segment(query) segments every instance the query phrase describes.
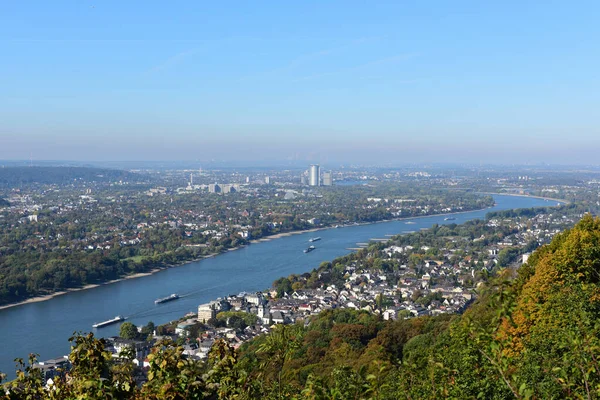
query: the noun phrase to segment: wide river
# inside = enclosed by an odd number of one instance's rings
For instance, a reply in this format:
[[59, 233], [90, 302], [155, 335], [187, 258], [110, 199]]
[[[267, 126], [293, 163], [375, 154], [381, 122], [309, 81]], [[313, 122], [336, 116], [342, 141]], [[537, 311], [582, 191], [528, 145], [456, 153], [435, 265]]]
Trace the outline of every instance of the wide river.
[[[310, 271], [324, 261], [329, 261], [350, 252], [347, 248], [352, 248], [373, 238], [385, 238], [395, 234], [406, 233], [439, 224], [462, 223], [475, 219], [483, 219], [488, 211], [556, 205], [556, 201], [547, 201], [536, 198], [495, 195], [496, 206], [485, 210], [454, 214], [454, 220], [444, 220], [449, 215], [428, 217], [327, 229], [317, 232], [299, 234], [258, 243], [211, 258], [164, 270], [152, 275], [61, 295], [46, 301], [27, 304], [0, 310], [0, 371], [7, 373], [9, 378], [14, 377], [14, 357], [27, 358], [28, 353], [38, 353], [41, 360], [69, 354], [69, 338], [74, 331], [88, 332], [93, 330], [98, 336], [111, 336], [118, 333], [119, 323], [99, 329], [92, 329], [92, 324], [122, 315], [135, 324], [142, 325], [152, 320], [157, 325], [179, 318], [188, 312], [196, 312], [198, 305], [220, 297], [245, 291], [250, 292], [268, 288], [275, 279], [294, 273], [302, 273]], [[179, 293], [182, 297], [178, 300], [158, 305], [153, 304], [155, 299], [167, 296], [172, 293]], [[305, 255], [302, 250], [309, 245], [308, 238], [319, 236], [323, 239], [314, 243], [317, 249]]]

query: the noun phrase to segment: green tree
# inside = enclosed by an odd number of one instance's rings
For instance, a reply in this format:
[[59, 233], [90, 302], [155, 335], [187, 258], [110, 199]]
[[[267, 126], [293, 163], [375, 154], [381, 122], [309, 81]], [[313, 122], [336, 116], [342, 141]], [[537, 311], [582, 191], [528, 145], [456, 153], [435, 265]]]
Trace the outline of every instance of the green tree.
[[230, 327], [237, 330], [244, 330], [247, 326], [247, 325], [243, 318], [235, 315], [229, 318], [228, 325]]
[[135, 392], [135, 384], [133, 380], [131, 359], [123, 361], [129, 365], [117, 370], [116, 379], [112, 366], [112, 354], [106, 350], [105, 340], [95, 338], [91, 332], [86, 335], [76, 335], [70, 339], [72, 343], [69, 359], [72, 365], [68, 378], [59, 379], [56, 388], [58, 393], [63, 392], [60, 398], [68, 399], [99, 398], [128, 398]]
[[182, 346], [177, 346], [170, 340], [161, 340], [153, 348], [151, 353], [148, 357], [150, 365], [148, 373], [148, 382], [142, 387], [141, 394], [141, 398], [151, 400], [172, 400], [201, 399], [205, 398], [207, 389], [205, 383], [202, 378], [203, 372], [202, 364], [198, 361], [184, 357]]
[[136, 326], [132, 323], [128, 321], [122, 323], [120, 327], [119, 336], [125, 339], [136, 339], [138, 336], [138, 331]]
[[141, 334], [142, 338], [146, 339], [150, 336], [154, 334], [155, 326], [155, 324], [151, 321], [149, 321], [143, 328], [142, 326]]
[[281, 278], [276, 281], [275, 280], [274, 286], [277, 292], [277, 297], [281, 298], [282, 297], [283, 297], [285, 293], [290, 294], [293, 292], [292, 285], [291, 281], [287, 278]]
[[270, 382], [276, 384], [277, 398], [283, 398], [282, 381], [282, 371], [286, 362], [290, 360], [293, 354], [300, 346], [302, 335], [302, 330], [300, 326], [277, 325], [264, 340], [259, 347], [257, 352], [261, 358], [260, 364], [261, 370], [261, 376], [265, 378]]
[[[0, 395], [0, 399], [29, 399], [34, 400], [47, 398], [47, 394], [44, 389], [45, 381], [43, 377], [42, 372], [39, 368], [34, 368], [34, 365], [37, 359], [37, 355], [30, 353], [27, 366], [22, 359], [16, 359], [17, 367], [17, 378], [13, 381], [7, 384], [6, 388], [10, 394], [3, 396]], [[0, 386], [0, 394], [2, 391], [2, 386]]]

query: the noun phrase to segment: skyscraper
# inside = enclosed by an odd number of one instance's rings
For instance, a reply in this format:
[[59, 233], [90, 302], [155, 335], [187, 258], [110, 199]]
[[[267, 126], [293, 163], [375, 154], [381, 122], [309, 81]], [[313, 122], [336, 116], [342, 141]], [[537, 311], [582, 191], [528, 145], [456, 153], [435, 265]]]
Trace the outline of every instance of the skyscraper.
[[318, 165], [312, 165], [310, 166], [309, 175], [309, 185], [312, 186], [320, 186], [320, 166]]
[[332, 176], [332, 172], [331, 171], [329, 172], [324, 172], [323, 175], [323, 183], [322, 181], [323, 186], [332, 186], [333, 182]]

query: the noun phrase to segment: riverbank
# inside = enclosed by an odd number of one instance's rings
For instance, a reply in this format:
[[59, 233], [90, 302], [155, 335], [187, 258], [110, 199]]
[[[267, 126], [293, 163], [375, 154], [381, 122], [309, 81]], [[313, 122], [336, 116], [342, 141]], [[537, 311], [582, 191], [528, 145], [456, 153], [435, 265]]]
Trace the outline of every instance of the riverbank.
[[[1, 310], [31, 303], [41, 302], [70, 293], [94, 288], [119, 282], [130, 279], [134, 279], [147, 276], [152, 275], [165, 270], [199, 261], [242, 248], [248, 245], [242, 245], [228, 249], [222, 253], [215, 253], [207, 255], [190, 260], [183, 261], [179, 263], [156, 268], [146, 272], [137, 273], [120, 278], [101, 283], [86, 285], [82, 287], [63, 290], [59, 292], [34, 297], [18, 302], [0, 306]], [[455, 215], [488, 209], [494, 206], [478, 209], [438, 214], [434, 214], [406, 217], [389, 219], [385, 220], [338, 225], [337, 227], [341, 228], [384, 223], [394, 221], [398, 221], [418, 219], [439, 216]], [[270, 241], [285, 237], [324, 230], [337, 228], [333, 226], [327, 226], [279, 233], [261, 238], [249, 241], [250, 244]], [[517, 195], [498, 194], [506, 196], [515, 196]], [[522, 197], [534, 197], [532, 196], [519, 196]]]
[[319, 228], [315, 228], [285, 232], [272, 235], [258, 239], [251, 240], [250, 243], [255, 243], [266, 242], [281, 238], [305, 233], [314, 232], [327, 229], [331, 229], [334, 227], [321, 227]]
[[[0, 330], [0, 371], [10, 373], [9, 378], [13, 378], [15, 370], [13, 360], [18, 357], [26, 358], [29, 353], [40, 354], [40, 359], [44, 360], [68, 354], [70, 347], [66, 339], [76, 332], [91, 332], [104, 338], [119, 334], [119, 324], [108, 326], [99, 330], [92, 330], [92, 323], [109, 319], [121, 314], [137, 326], [142, 326], [151, 321], [158, 326], [180, 318], [188, 312], [197, 312], [198, 305], [232, 294], [261, 291], [269, 288], [276, 279], [296, 274], [309, 273], [323, 262], [350, 254], [347, 247], [354, 247], [356, 243], [412, 230], [429, 227], [435, 224], [458, 224], [475, 219], [483, 219], [486, 213], [492, 209], [457, 215], [456, 221], [444, 221], [444, 217], [434, 216], [423, 219], [414, 219], [415, 225], [405, 223], [409, 221], [382, 223], [329, 230], [249, 245], [242, 249], [222, 253], [222, 255], [179, 267], [167, 268], [153, 275], [72, 293], [46, 301], [0, 311], [0, 325], [8, 328]], [[497, 205], [493, 210], [528, 208], [545, 205], [543, 200], [504, 196], [495, 196]], [[159, 305], [154, 304], [157, 298], [166, 296], [175, 292], [182, 296], [179, 300]], [[316, 243], [317, 250], [306, 255], [301, 251], [309, 245], [308, 240], [317, 236], [322, 237], [322, 241]]]
[[[457, 211], [446, 213], [431, 214], [415, 216], [394, 218], [368, 222], [358, 222], [347, 224], [342, 224], [334, 226], [330, 226], [300, 230], [280, 233], [272, 235], [259, 239], [251, 240], [250, 243], [255, 243], [266, 242], [280, 238], [306, 233], [338, 228], [343, 228], [376, 224], [391, 222], [426, 218], [430, 217], [441, 216], [455, 215], [485, 210], [495, 206], [484, 207], [484, 208], [461, 211]], [[234, 248], [229, 250], [234, 250], [238, 248]]]
[[478, 192], [476, 193], [491, 195], [497, 195], [512, 196], [516, 197], [535, 198], [540, 199], [548, 201], [555, 201], [560, 203], [569, 204], [570, 204], [570, 201], [564, 199], [560, 199], [549, 197], [540, 196], [536, 196], [524, 194], [511, 194], [507, 193], [487, 192]]
[[33, 303], [50, 300], [50, 299], [70, 293], [94, 288], [122, 281], [129, 279], [133, 279], [151, 275], [165, 268], [157, 268], [147, 272], [138, 273], [126, 276], [122, 278], [116, 279], [101, 283], [95, 284], [89, 284], [82, 287], [76, 288], [72, 288], [49, 294], [40, 296], [33, 297], [19, 302], [0, 306], [0, 310], [18, 306]]

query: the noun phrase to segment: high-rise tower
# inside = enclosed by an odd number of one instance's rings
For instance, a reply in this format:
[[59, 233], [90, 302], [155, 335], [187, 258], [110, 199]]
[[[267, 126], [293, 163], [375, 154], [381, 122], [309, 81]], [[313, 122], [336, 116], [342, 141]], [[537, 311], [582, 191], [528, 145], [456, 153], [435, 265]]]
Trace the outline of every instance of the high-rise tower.
[[312, 186], [320, 186], [320, 166], [315, 164], [316, 165], [311, 165], [309, 171], [309, 185]]
[[322, 182], [323, 186], [332, 186], [333, 182], [332, 176], [332, 172], [330, 171], [328, 172], [324, 172]]

